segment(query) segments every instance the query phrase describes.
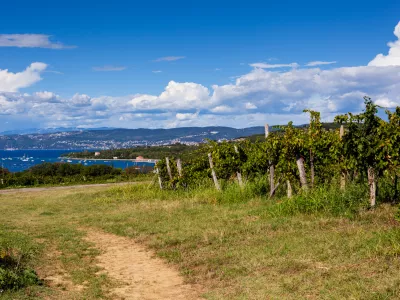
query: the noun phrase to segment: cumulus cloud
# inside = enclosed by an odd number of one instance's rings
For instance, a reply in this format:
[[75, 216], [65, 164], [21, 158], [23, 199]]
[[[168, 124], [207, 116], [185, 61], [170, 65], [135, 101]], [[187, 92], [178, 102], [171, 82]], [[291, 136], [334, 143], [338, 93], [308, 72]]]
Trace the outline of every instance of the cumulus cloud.
[[397, 41], [388, 43], [389, 49], [389, 51], [387, 55], [382, 54], [378, 54], [373, 60], [369, 62], [368, 66], [400, 66], [400, 21], [395, 28], [394, 30], [394, 34], [397, 38]]
[[199, 84], [190, 82], [180, 83], [174, 81], [170, 81], [163, 92], [159, 96], [149, 95], [137, 95], [132, 98], [130, 102], [133, 109], [140, 110], [177, 110], [205, 108], [209, 106], [211, 99], [209, 89]]
[[186, 58], [185, 56], [167, 56], [165, 57], [161, 57], [154, 60], [155, 62], [168, 61], [175, 61], [180, 60]]
[[106, 65], [104, 66], [100, 66], [91, 68], [95, 71], [103, 72], [118, 71], [122, 71], [128, 68], [125, 66], [118, 66]]
[[335, 64], [338, 62], [334, 61], [310, 61], [312, 62], [308, 62], [305, 66], [307, 66], [311, 67], [325, 65]]
[[[28, 86], [40, 80], [40, 75], [46, 68], [46, 64], [34, 63], [21, 73], [12, 73], [7, 70], [0, 71], [0, 90], [8, 91], [0, 94], [0, 114], [5, 115], [31, 117], [40, 117], [50, 126], [91, 126], [95, 125], [121, 127], [165, 127], [221, 125], [237, 127], [243, 127], [261, 125], [267, 122], [271, 124], [283, 124], [291, 120], [298, 124], [306, 123], [309, 117], [301, 111], [306, 108], [320, 111], [324, 121], [331, 121], [336, 113], [357, 112], [363, 110], [363, 96], [368, 95], [380, 106], [390, 108], [400, 105], [400, 64], [395, 64], [397, 41], [391, 44], [388, 56], [378, 56], [365, 66], [346, 67], [323, 69], [317, 66], [330, 63], [318, 61], [307, 63], [311, 68], [302, 68], [297, 64], [252, 64], [252, 68], [248, 73], [235, 77], [233, 82], [222, 85], [205, 86], [199, 83], [170, 81], [160, 94], [137, 94], [120, 97], [106, 96], [94, 97], [84, 94], [76, 94], [68, 98], [63, 98], [47, 90], [30, 94], [20, 94], [17, 89]], [[395, 31], [400, 36], [400, 28], [397, 24]], [[382, 57], [386, 64], [376, 62]]]
[[218, 114], [231, 113], [235, 111], [235, 109], [229, 106], [225, 105], [220, 105], [215, 107], [209, 110], [212, 112]]
[[81, 107], [90, 106], [91, 104], [91, 97], [85, 94], [80, 94], [76, 93], [71, 99], [67, 101], [67, 103], [73, 106], [77, 107]]
[[36, 97], [34, 98], [42, 100], [44, 102], [53, 103], [57, 103], [61, 102], [60, 96], [55, 94], [56, 93], [45, 91], [41, 92], [36, 92], [35, 95]]
[[60, 49], [71, 48], [75, 48], [75, 46], [67, 46], [59, 42], [54, 42], [50, 41], [50, 35], [38, 34], [0, 34], [0, 47], [16, 47], [39, 48]]
[[249, 110], [256, 109], [257, 109], [257, 106], [250, 102], [246, 102], [245, 104], [245, 108]]
[[177, 113], [176, 115], [176, 119], [180, 121], [191, 120], [198, 118], [199, 114], [199, 112], [195, 112], [197, 113]]
[[28, 66], [24, 71], [16, 73], [9, 72], [9, 69], [0, 70], [0, 91], [7, 92], [15, 92], [22, 88], [28, 87], [42, 79], [40, 75], [44, 72], [48, 65], [39, 62], [35, 62]]

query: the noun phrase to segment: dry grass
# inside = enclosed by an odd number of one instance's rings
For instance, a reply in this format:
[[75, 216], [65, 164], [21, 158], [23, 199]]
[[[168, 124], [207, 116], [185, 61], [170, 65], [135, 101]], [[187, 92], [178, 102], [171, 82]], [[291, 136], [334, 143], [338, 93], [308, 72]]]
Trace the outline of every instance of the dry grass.
[[[400, 228], [394, 218], [395, 208], [385, 204], [373, 211], [367, 211], [352, 219], [322, 215], [271, 216], [269, 212], [273, 204], [264, 199], [254, 199], [243, 203], [227, 204], [217, 204], [218, 195], [214, 191], [191, 192], [163, 192], [148, 190], [146, 186], [139, 187], [95, 188], [83, 191], [72, 190], [35, 192], [28, 194], [17, 194], [0, 195], [0, 209], [4, 214], [0, 222], [10, 230], [22, 231], [41, 241], [45, 249], [56, 248], [61, 254], [56, 258], [49, 259], [43, 254], [39, 264], [60, 265], [73, 284], [85, 286], [83, 290], [74, 292], [87, 299], [97, 299], [105, 296], [112, 283], [109, 278], [96, 276], [97, 268], [94, 262], [96, 251], [83, 239], [84, 233], [77, 228], [92, 227], [123, 236], [131, 237], [155, 250], [159, 256], [178, 266], [187, 282], [200, 284], [206, 288], [204, 297], [208, 299], [400, 299]], [[42, 289], [38, 297], [48, 294], [57, 296], [60, 292], [56, 289]]]

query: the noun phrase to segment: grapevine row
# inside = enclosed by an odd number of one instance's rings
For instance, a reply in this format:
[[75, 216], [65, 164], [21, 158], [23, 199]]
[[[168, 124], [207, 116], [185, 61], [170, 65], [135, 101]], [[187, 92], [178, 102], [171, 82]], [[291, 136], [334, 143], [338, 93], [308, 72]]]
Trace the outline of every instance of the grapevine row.
[[370, 98], [365, 97], [365, 110], [359, 114], [350, 113], [336, 116], [334, 121], [341, 125], [340, 129], [332, 130], [323, 129], [320, 119], [320, 113], [312, 110], [305, 110], [310, 116], [310, 124], [306, 129], [293, 126], [292, 122], [285, 126], [279, 126], [271, 133], [266, 125], [266, 140], [254, 142], [246, 140], [235, 142], [226, 142], [218, 143], [211, 140], [198, 150], [194, 152], [191, 158], [182, 162], [173, 158], [168, 158], [160, 161], [156, 167], [158, 171], [160, 188], [187, 188], [197, 185], [207, 179], [213, 178], [217, 189], [221, 189], [220, 182], [237, 180], [241, 187], [258, 176], [268, 176], [269, 196], [273, 196], [278, 186], [286, 186], [287, 197], [292, 197], [293, 192], [303, 192], [323, 184], [338, 184], [343, 191], [347, 182], [357, 180], [362, 182], [366, 176], [369, 188], [370, 206], [376, 205], [377, 179], [384, 177], [393, 183], [393, 193], [397, 197], [397, 182], [400, 171], [400, 106], [393, 111], [386, 110], [387, 121], [378, 116], [378, 106], [374, 104]]

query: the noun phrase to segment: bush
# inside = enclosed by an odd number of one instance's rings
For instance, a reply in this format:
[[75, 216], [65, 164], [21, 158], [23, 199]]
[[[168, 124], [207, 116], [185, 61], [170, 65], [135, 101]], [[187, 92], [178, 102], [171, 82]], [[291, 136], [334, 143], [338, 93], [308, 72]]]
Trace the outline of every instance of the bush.
[[40, 281], [36, 273], [32, 267], [32, 262], [34, 257], [37, 252], [37, 247], [31, 243], [27, 237], [20, 234], [0, 231], [0, 290], [16, 290], [31, 285], [40, 284]]

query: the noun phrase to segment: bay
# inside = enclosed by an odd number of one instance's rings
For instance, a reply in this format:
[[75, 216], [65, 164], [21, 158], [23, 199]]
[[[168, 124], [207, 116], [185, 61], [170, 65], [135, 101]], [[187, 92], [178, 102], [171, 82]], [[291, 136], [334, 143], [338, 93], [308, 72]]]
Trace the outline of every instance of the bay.
[[106, 160], [73, 160], [59, 157], [63, 154], [71, 152], [78, 152], [81, 150], [72, 150], [67, 150], [0, 150], [0, 166], [7, 169], [12, 172], [17, 172], [26, 170], [35, 165], [47, 162], [53, 163], [58, 162], [62, 162], [74, 164], [81, 164], [89, 166], [91, 165], [102, 164], [124, 169], [128, 167], [135, 166], [139, 167], [144, 166], [154, 166], [154, 163], [144, 162], [139, 162], [124, 160], [112, 160], [114, 159]]

